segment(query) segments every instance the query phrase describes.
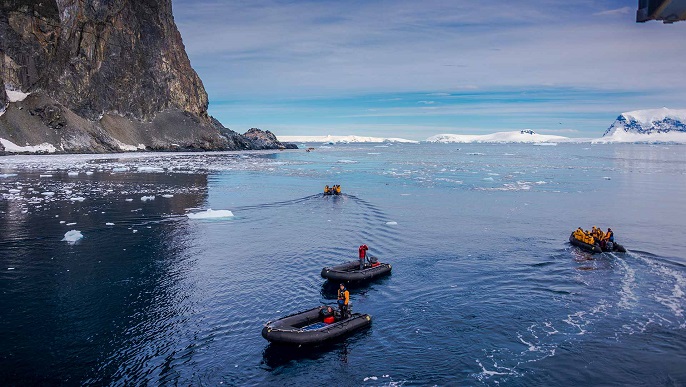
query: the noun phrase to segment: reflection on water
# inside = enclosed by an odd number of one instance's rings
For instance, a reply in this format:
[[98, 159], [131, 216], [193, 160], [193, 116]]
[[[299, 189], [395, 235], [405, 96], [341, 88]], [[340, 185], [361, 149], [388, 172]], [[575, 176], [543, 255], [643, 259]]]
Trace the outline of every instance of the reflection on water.
[[[92, 194], [86, 201], [57, 200], [33, 204], [18, 200], [0, 200], [0, 210], [4, 211], [0, 233], [0, 263], [14, 269], [0, 271], [1, 303], [4, 310], [0, 325], [0, 341], [2, 345], [0, 368], [11, 376], [6, 380], [32, 384], [87, 381], [94, 383], [107, 383], [117, 379], [123, 358], [136, 363], [152, 355], [163, 347], [149, 345], [151, 341], [172, 333], [176, 318], [184, 312], [178, 309], [178, 302], [190, 290], [177, 287], [187, 275], [188, 259], [181, 251], [187, 224], [183, 222], [165, 222], [164, 214], [183, 213], [185, 208], [202, 206], [206, 199], [206, 175], [148, 175], [141, 179], [115, 175], [105, 176], [75, 184], [82, 193]], [[148, 191], [159, 192], [172, 185], [175, 192], [174, 198], [159, 197], [147, 203], [138, 199]], [[65, 232], [76, 228], [86, 236], [74, 246], [60, 241]], [[54, 179], [48, 184], [57, 192], [74, 179]], [[39, 186], [25, 181], [24, 186]], [[40, 185], [43, 191], [46, 185], [41, 180]], [[127, 202], [133, 196], [135, 201]]]

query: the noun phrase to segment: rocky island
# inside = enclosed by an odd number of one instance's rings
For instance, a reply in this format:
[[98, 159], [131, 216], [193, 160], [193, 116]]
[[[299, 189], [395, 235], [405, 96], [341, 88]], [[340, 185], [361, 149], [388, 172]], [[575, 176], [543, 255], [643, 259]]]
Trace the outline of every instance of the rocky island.
[[208, 114], [208, 97], [201, 80], [191, 65], [173, 17], [171, 0], [117, 0], [102, 2], [75, 0], [3, 0], [0, 4], [0, 154], [22, 152], [102, 153], [141, 150], [160, 151], [270, 149], [293, 147], [279, 142], [273, 134], [254, 129], [243, 135], [230, 130]]

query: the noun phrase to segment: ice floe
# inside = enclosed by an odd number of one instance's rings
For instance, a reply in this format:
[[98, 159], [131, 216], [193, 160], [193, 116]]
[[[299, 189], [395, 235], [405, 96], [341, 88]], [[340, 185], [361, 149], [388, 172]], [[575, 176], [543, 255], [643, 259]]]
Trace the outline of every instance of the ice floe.
[[155, 195], [150, 195], [152, 196], [143, 196], [141, 197], [141, 201], [151, 201], [155, 199]]
[[84, 237], [82, 233], [80, 231], [76, 230], [71, 230], [66, 233], [65, 234], [63, 239], [61, 240], [70, 243], [68, 244], [73, 244], [80, 240]]
[[198, 212], [185, 214], [191, 219], [206, 219], [223, 218], [232, 217], [235, 215], [229, 210], [217, 210], [207, 209], [209, 210]]

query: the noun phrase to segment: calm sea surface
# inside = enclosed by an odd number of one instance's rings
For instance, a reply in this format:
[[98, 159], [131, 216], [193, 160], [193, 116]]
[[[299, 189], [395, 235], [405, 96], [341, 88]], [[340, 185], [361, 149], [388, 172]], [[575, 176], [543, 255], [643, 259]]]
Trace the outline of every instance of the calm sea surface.
[[[132, 154], [97, 156], [21, 156], [0, 158], [0, 385], [320, 385], [343, 386], [431, 385], [630, 385], [673, 386], [686, 385], [686, 146], [560, 144], [556, 146], [466, 144], [351, 144], [316, 147], [315, 151], [191, 154]], [[353, 259], [361, 243], [370, 245], [370, 253], [393, 265], [392, 276], [350, 291], [354, 310], [373, 315], [372, 328], [321, 348], [295, 350], [269, 345], [259, 334], [266, 320], [335, 301], [335, 295], [318, 274], [322, 267]], [[618, 240], [630, 250], [625, 254], [590, 255], [571, 247], [566, 240], [573, 228], [612, 227]], [[185, 214], [210, 210], [232, 210], [230, 218], [192, 219]], [[344, 196], [324, 198], [320, 193], [325, 184], [341, 184]], [[61, 240], [73, 229], [84, 236], [74, 243]]]

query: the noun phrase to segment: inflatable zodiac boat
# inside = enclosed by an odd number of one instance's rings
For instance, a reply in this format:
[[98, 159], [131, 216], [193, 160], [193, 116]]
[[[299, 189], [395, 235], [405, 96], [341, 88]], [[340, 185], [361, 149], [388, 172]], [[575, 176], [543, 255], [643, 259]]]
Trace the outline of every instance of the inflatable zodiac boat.
[[575, 238], [574, 233], [572, 233], [569, 238], [571, 244], [580, 248], [583, 250], [593, 253], [614, 252], [618, 252], [625, 253], [626, 249], [621, 245], [615, 242], [606, 242], [605, 246], [601, 248], [601, 244], [590, 244]]
[[321, 276], [331, 281], [348, 283], [353, 282], [359, 282], [366, 281], [389, 274], [391, 272], [392, 266], [387, 263], [379, 263], [374, 257], [370, 258], [370, 263], [365, 264], [364, 268], [361, 271], [359, 261], [353, 261], [331, 267], [326, 267], [322, 269]]
[[262, 331], [262, 336], [267, 340], [273, 343], [301, 345], [316, 345], [345, 336], [364, 327], [368, 327], [371, 323], [371, 316], [367, 314], [352, 313], [352, 305], [349, 305], [349, 315], [342, 319], [338, 311], [332, 311], [330, 307], [322, 306], [290, 315], [274, 321], [267, 322]]
[[326, 186], [325, 186], [323, 194], [326, 195], [341, 195], [341, 189], [340, 185], [334, 185], [330, 187], [328, 185]]

